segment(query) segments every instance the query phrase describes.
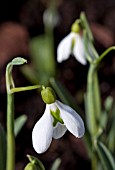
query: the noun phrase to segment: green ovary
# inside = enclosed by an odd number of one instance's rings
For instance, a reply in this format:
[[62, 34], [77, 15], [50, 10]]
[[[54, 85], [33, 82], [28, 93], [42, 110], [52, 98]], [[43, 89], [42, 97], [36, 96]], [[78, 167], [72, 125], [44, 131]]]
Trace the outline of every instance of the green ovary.
[[65, 124], [64, 123], [60, 116], [60, 111], [57, 107], [56, 111], [54, 111], [50, 110], [50, 112], [54, 120], [53, 123], [54, 128], [59, 121], [61, 124]]

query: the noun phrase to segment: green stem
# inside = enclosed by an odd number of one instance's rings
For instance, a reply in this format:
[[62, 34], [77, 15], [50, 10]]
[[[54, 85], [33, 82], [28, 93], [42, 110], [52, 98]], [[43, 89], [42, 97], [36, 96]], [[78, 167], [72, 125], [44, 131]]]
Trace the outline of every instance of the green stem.
[[37, 89], [42, 87], [42, 85], [34, 85], [32, 86], [22, 87], [12, 88], [9, 93], [21, 92], [24, 91]]
[[96, 113], [97, 115], [96, 111], [95, 100], [94, 89], [95, 91], [94, 86], [95, 81], [94, 83], [94, 77], [97, 65], [91, 64], [88, 72], [87, 87], [87, 124], [90, 132], [93, 137], [96, 133], [97, 131], [97, 130]]
[[97, 170], [98, 164], [97, 159], [95, 151], [92, 156], [91, 163], [91, 169], [93, 170]]
[[93, 94], [94, 92], [93, 96], [94, 94], [95, 109], [95, 115], [97, 122], [98, 123], [99, 123], [101, 114], [101, 98], [100, 94], [99, 83], [98, 78], [97, 69], [95, 69], [93, 77]]
[[6, 166], [6, 170], [14, 170], [15, 168], [15, 144], [14, 129], [14, 95], [12, 94], [7, 94], [7, 155]]
[[113, 46], [109, 48], [104, 51], [96, 61], [93, 62], [97, 64], [100, 63], [103, 58], [110, 52], [113, 50], [115, 50], [115, 46]]

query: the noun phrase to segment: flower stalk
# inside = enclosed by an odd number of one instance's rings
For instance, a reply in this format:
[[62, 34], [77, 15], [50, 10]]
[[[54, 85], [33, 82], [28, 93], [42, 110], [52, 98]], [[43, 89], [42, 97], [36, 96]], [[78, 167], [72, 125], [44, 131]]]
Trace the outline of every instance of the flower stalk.
[[98, 78], [97, 73], [97, 69], [98, 65], [94, 64], [91, 64], [89, 68], [88, 74], [87, 85], [87, 122], [89, 122], [88, 125], [89, 130], [92, 136], [94, 137], [98, 130], [98, 123], [100, 118], [101, 110], [101, 103], [100, 94]]
[[11, 94], [9, 89], [14, 87], [14, 84], [13, 79], [11, 74], [12, 70], [12, 65], [10, 62], [7, 66], [6, 71], [6, 81], [7, 97], [7, 149], [6, 164], [6, 170], [14, 170], [15, 168], [15, 144], [14, 129], [14, 94]]
[[88, 120], [86, 121], [90, 122], [88, 124], [90, 133], [93, 135], [96, 133], [97, 129], [97, 124], [95, 120], [96, 120], [95, 117], [95, 104], [94, 97], [94, 93], [93, 88], [94, 90], [93, 86], [94, 88], [94, 77], [95, 65], [90, 65], [89, 72], [88, 72], [87, 87], [87, 116], [88, 114], [87, 118]]
[[110, 47], [104, 51], [96, 61], [94, 61], [94, 63], [99, 64], [108, 53], [114, 50], [115, 50], [115, 46], [111, 46], [113, 47]]
[[26, 60], [20, 57], [16, 57], [18, 58], [14, 58], [7, 66], [6, 71], [6, 82], [7, 98], [7, 148], [6, 165], [6, 170], [15, 170], [15, 143], [14, 126], [14, 93], [17, 92], [25, 91], [30, 90], [37, 89], [43, 87], [40, 85], [36, 85], [32, 86], [22, 87], [15, 88], [15, 86], [12, 75], [12, 70], [14, 65], [21, 65], [27, 62]]
[[7, 94], [7, 155], [6, 170], [14, 170], [15, 168], [15, 144], [14, 129], [14, 94]]

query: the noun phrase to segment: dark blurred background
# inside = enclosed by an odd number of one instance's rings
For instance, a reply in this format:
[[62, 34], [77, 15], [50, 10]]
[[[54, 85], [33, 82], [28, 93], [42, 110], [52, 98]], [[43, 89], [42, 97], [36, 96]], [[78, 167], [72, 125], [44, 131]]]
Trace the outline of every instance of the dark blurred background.
[[[23, 57], [27, 59], [29, 64], [31, 61], [31, 57], [30, 53], [29, 44], [30, 39], [34, 37], [44, 33], [43, 14], [48, 7], [49, 1], [45, 0], [19, 0], [15, 1], [11, 0], [1, 0], [0, 5], [0, 121], [6, 129], [6, 98], [5, 75], [6, 64], [12, 59], [17, 56]], [[22, 92], [15, 95], [15, 118], [22, 114], [27, 114], [28, 119], [26, 123], [18, 135], [16, 139], [16, 170], [22, 170], [28, 161], [26, 157], [27, 154], [31, 154], [39, 158], [43, 163], [47, 170], [50, 168], [54, 160], [59, 157], [63, 160], [58, 170], [69, 170], [86, 169], [90, 170], [90, 162], [88, 158], [86, 148], [82, 139], [76, 139], [68, 131], [64, 137], [58, 140], [53, 140], [52, 145], [46, 153], [39, 155], [36, 153], [32, 147], [31, 136], [31, 132], [34, 125], [36, 121], [40, 118], [43, 113], [45, 106], [41, 99], [36, 91], [31, 91], [27, 92]], [[102, 0], [98, 1], [84, 0], [58, 0], [56, 4], [59, 17], [59, 21], [54, 30], [55, 54], [55, 60], [56, 58], [56, 52], [57, 46], [63, 37], [67, 35], [70, 31], [71, 25], [79, 16], [81, 11], [85, 12], [92, 30], [94, 36], [95, 42], [95, 46], [99, 54], [100, 54], [107, 48], [115, 44], [115, 0]], [[58, 77], [60, 81], [64, 84], [74, 97], [76, 102], [81, 108], [84, 112], [83, 95], [84, 91], [85, 93], [86, 87], [88, 65], [84, 67], [73, 58], [71, 57], [66, 61], [60, 64], [57, 63]], [[111, 52], [105, 59], [102, 64], [99, 70], [99, 76], [100, 86], [102, 98], [102, 105], [105, 98], [109, 95], [115, 96], [115, 53]], [[13, 72], [13, 74], [16, 86], [26, 86], [31, 84], [24, 76], [20, 70], [16, 67]]]

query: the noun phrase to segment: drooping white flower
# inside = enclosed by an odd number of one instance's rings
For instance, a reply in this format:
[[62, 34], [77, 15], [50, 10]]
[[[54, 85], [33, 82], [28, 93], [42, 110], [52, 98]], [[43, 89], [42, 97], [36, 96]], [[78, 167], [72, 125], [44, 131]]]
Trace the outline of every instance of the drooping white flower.
[[84, 47], [83, 39], [80, 34], [81, 33], [72, 32], [66, 36], [59, 44], [57, 50], [57, 61], [60, 62], [61, 62], [69, 58], [70, 54], [73, 54], [76, 59], [79, 62], [84, 65], [86, 64], [85, 52]]
[[40, 119], [35, 125], [32, 132], [32, 140], [33, 146], [36, 152], [38, 153], [42, 153], [46, 151], [49, 147], [52, 141], [52, 138], [57, 139], [61, 138], [65, 133], [67, 130], [68, 129], [74, 136], [79, 138], [83, 136], [85, 131], [83, 120], [81, 118], [76, 112], [75, 110], [74, 110], [70, 107], [56, 100], [54, 103], [50, 104], [46, 104], [46, 108], [44, 113], [42, 117]]

